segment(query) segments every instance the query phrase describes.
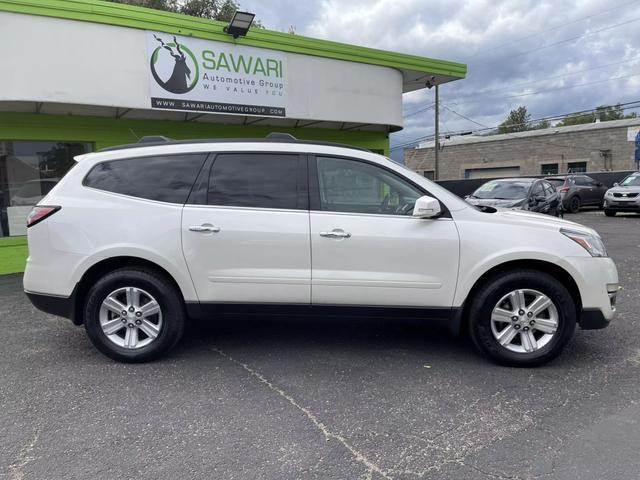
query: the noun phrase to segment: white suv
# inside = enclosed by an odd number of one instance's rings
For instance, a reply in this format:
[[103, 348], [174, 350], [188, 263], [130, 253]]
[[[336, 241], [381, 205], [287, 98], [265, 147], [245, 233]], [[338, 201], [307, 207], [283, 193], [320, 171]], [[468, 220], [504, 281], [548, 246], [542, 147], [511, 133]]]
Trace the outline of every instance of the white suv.
[[473, 206], [434, 183], [378, 154], [342, 146], [299, 141], [278, 135], [262, 140], [242, 140], [139, 143], [75, 157], [78, 163], [33, 210], [28, 220], [29, 253], [23, 287], [35, 307], [85, 325], [89, 338], [100, 351], [120, 361], [147, 361], [167, 351], [180, 339], [187, 318], [212, 318], [221, 313], [262, 314], [277, 312], [425, 318], [447, 325], [454, 333], [467, 329], [479, 350], [501, 363], [529, 366], [541, 364], [556, 356], [572, 335], [577, 323], [584, 329], [604, 328], [614, 315], [619, 276], [597, 233], [588, 227], [538, 214]]

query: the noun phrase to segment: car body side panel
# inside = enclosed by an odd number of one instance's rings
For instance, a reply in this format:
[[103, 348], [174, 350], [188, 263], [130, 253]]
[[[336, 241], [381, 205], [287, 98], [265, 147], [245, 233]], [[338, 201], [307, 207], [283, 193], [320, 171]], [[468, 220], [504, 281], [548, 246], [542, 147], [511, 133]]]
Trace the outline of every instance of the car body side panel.
[[89, 268], [102, 260], [118, 256], [128, 256], [142, 258], [158, 265], [170, 273], [180, 287], [185, 300], [197, 300], [197, 296], [187, 269], [182, 251], [180, 234], [182, 206], [130, 197], [88, 188], [73, 182], [62, 191], [58, 189], [46, 198], [43, 204], [62, 205], [62, 209], [43, 222], [27, 230], [30, 252], [24, 282], [25, 290], [69, 297], [77, 283]]
[[[560, 227], [586, 229], [577, 224], [538, 214], [509, 211], [504, 210], [497, 214], [474, 211], [459, 212], [453, 215], [460, 234], [460, 276], [454, 300], [454, 307], [461, 306], [480, 277], [493, 268], [507, 262], [519, 260], [533, 260], [549, 262], [563, 268], [573, 275], [580, 275], [580, 271], [570, 266], [568, 258], [583, 257], [589, 260], [594, 260], [582, 247], [559, 233]], [[526, 217], [535, 216], [542, 221], [538, 224], [526, 223]], [[575, 278], [578, 286], [585, 284], [581, 279]], [[581, 296], [585, 297], [585, 291], [581, 290]], [[546, 223], [541, 222], [548, 219]]]

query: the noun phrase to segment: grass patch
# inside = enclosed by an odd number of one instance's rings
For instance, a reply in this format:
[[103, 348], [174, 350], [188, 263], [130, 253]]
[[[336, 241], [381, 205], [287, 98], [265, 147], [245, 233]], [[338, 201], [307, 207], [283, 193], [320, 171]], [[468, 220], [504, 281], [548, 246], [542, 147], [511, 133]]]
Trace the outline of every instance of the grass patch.
[[28, 257], [27, 240], [25, 235], [20, 237], [0, 237], [0, 275], [12, 273], [19, 273], [24, 271], [27, 255]]

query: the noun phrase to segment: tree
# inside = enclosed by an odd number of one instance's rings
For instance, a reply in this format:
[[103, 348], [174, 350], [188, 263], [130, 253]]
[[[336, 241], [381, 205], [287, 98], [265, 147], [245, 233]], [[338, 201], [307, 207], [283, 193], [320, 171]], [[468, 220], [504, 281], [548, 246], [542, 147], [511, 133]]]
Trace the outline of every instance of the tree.
[[[235, 0], [108, 0], [113, 2], [150, 8], [193, 16], [203, 18], [228, 22], [232, 17], [234, 12], [241, 7]], [[264, 28], [259, 20], [254, 20], [252, 27], [259, 28]]]
[[565, 126], [582, 124], [593, 123], [597, 120], [604, 122], [605, 121], [615, 120], [627, 118], [636, 118], [636, 113], [634, 112], [625, 115], [623, 106], [619, 103], [614, 106], [610, 106], [602, 105], [595, 108], [593, 112], [574, 114], [566, 116], [557, 126]]
[[499, 125], [498, 129], [498, 133], [510, 133], [528, 130], [531, 118], [531, 115], [527, 111], [526, 106], [521, 106], [514, 110], [511, 110], [506, 120]]
[[536, 130], [550, 128], [551, 126], [550, 122], [549, 121], [545, 119], [535, 124], [530, 125], [529, 129], [532, 130]]

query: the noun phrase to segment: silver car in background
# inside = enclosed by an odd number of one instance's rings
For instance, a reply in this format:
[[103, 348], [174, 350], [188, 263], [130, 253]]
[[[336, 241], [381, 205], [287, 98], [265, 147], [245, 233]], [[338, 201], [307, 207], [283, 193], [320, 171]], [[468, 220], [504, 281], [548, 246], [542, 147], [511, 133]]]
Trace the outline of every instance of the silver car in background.
[[626, 177], [619, 183], [615, 183], [614, 186], [605, 193], [604, 202], [604, 213], [608, 216], [614, 216], [619, 212], [627, 212], [640, 213], [640, 172], [634, 172]]

